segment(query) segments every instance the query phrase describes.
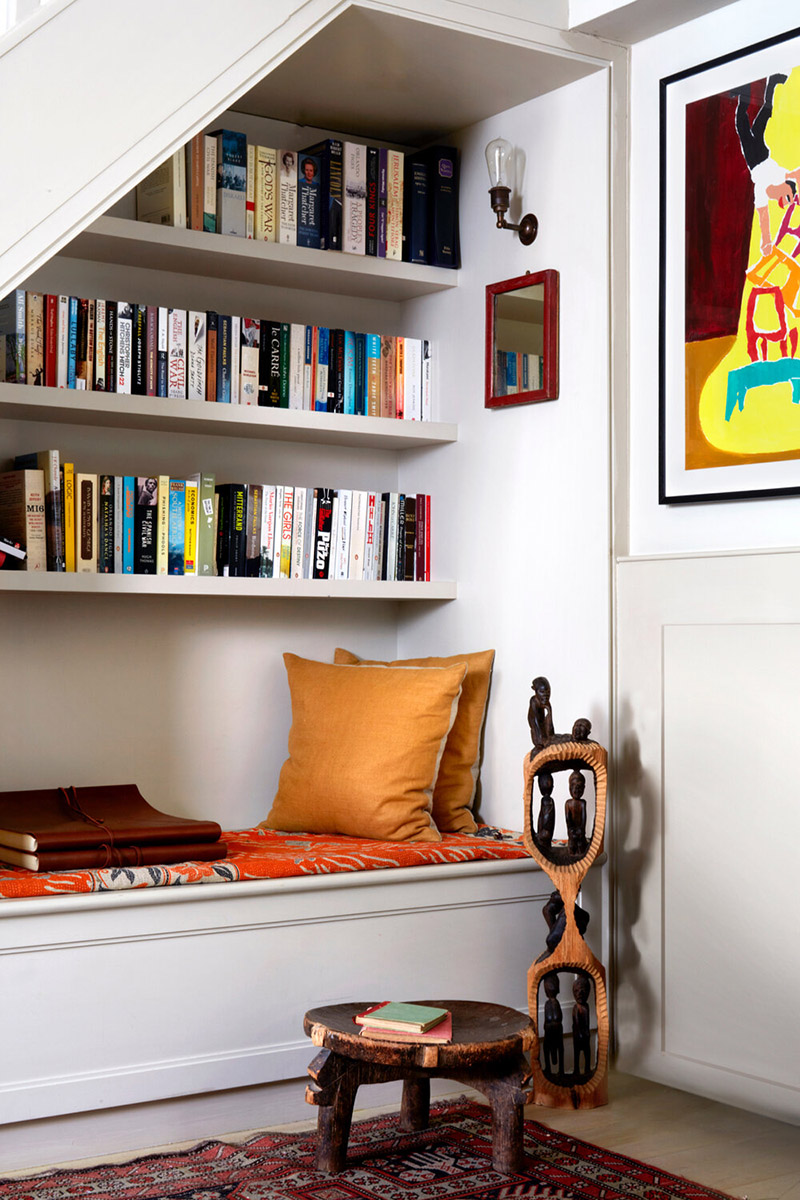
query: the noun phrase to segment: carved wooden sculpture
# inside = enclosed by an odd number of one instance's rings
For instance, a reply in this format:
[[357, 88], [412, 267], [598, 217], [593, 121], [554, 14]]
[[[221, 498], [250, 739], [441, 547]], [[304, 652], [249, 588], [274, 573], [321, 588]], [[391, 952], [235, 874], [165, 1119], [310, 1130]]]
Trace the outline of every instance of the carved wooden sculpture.
[[[550, 878], [557, 891], [545, 907], [549, 928], [548, 947], [553, 947], [532, 964], [528, 974], [528, 1006], [536, 1037], [531, 1057], [531, 1101], [545, 1106], [589, 1108], [607, 1103], [609, 1024], [604, 968], [586, 945], [576, 919], [576, 902], [584, 877], [602, 849], [606, 810], [607, 754], [604, 748], [590, 739], [591, 724], [582, 718], [575, 722], [571, 736], [552, 733], [549, 684], [540, 677], [535, 680], [529, 715], [534, 750], [524, 760], [525, 847]], [[566, 804], [568, 844], [553, 844], [549, 819], [534, 813], [535, 783], [539, 777], [542, 809], [552, 790], [552, 774], [570, 770], [570, 797]], [[560, 973], [576, 976], [573, 983], [573, 1068], [570, 1075], [564, 1071], [563, 1030], [558, 996]], [[591, 770], [595, 783], [595, 818], [590, 837], [586, 830], [585, 780], [581, 772]], [[592, 1065], [589, 1029], [589, 999], [593, 990], [597, 1023], [597, 1061]], [[546, 993], [543, 1037], [539, 1027], [539, 985]], [[587, 915], [578, 909], [583, 928]], [[556, 921], [563, 927], [556, 941]]]

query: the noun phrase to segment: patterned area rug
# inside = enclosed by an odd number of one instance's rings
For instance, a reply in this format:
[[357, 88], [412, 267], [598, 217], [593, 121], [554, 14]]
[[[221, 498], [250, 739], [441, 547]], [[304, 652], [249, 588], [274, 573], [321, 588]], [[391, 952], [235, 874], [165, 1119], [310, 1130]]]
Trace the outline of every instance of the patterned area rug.
[[27, 1179], [0, 1181], [0, 1200], [294, 1200], [519, 1200], [523, 1198], [555, 1200], [731, 1200], [720, 1193], [548, 1129], [533, 1121], [526, 1122], [525, 1139], [527, 1156], [526, 1173], [503, 1176], [493, 1171], [491, 1159], [491, 1122], [488, 1107], [462, 1100], [432, 1106], [430, 1129], [419, 1133], [401, 1134], [395, 1114], [353, 1123], [346, 1171], [330, 1177], [314, 1171], [315, 1133], [262, 1133], [237, 1146], [212, 1140], [180, 1152], [146, 1156], [124, 1163], [50, 1172]]

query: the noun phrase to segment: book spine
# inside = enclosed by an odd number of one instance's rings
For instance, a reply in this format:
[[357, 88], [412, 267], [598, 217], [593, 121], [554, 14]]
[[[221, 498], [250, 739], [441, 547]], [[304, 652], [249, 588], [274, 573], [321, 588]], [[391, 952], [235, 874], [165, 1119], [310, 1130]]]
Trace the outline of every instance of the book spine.
[[169, 308], [168, 316], [168, 398], [186, 398], [186, 323], [187, 317], [186, 310]]
[[205, 398], [207, 402], [216, 402], [217, 398], [218, 329], [218, 314], [213, 310], [208, 310], [206, 314], [206, 391]]
[[122, 570], [124, 574], [134, 574], [134, 558], [135, 530], [134, 526], [136, 495], [136, 478], [129, 476], [123, 476], [122, 536]]
[[333, 493], [331, 489], [319, 488], [318, 492], [316, 512], [314, 547], [312, 569], [312, 577], [316, 579], [327, 579], [329, 570], [331, 543], [331, 528], [333, 501]]
[[255, 205], [256, 183], [256, 148], [254, 144], [248, 142], [247, 151], [246, 200], [245, 205], [245, 237], [253, 241], [255, 229]]
[[395, 402], [396, 394], [396, 385], [395, 338], [390, 335], [381, 335], [380, 393], [380, 413], [382, 417], [392, 418], [396, 416]]
[[362, 580], [364, 576], [364, 559], [366, 535], [368, 493], [361, 490], [353, 490], [352, 495], [351, 526], [347, 578], [354, 580]]
[[426, 581], [426, 550], [427, 528], [427, 494], [418, 493], [416, 499], [416, 525], [414, 577], [416, 581]]
[[358, 332], [355, 335], [355, 388], [354, 409], [355, 415], [366, 415], [366, 335]]
[[157, 527], [158, 505], [158, 477], [137, 477], [136, 482], [136, 497], [134, 515], [134, 570], [136, 574], [157, 574]]
[[380, 416], [380, 378], [381, 344], [380, 334], [367, 334], [366, 339], [366, 412], [368, 416], [375, 417]]
[[67, 388], [76, 389], [76, 373], [78, 330], [78, 298], [70, 295], [69, 300], [68, 333], [67, 368]]
[[187, 318], [187, 361], [186, 395], [189, 400], [204, 401], [206, 393], [206, 313], [202, 311], [189, 311]]
[[229, 574], [236, 577], [243, 577], [246, 572], [246, 486], [242, 484], [231, 484], [231, 512], [229, 532], [230, 538], [230, 551]]
[[278, 242], [294, 246], [297, 242], [297, 156], [294, 150], [284, 150], [279, 152], [278, 215]]
[[132, 349], [132, 393], [138, 395], [147, 395], [147, 306], [136, 304], [133, 308]]
[[265, 403], [270, 407], [281, 407], [281, 353], [282, 331], [281, 322], [266, 322], [267, 330], [267, 360], [264, 366], [267, 388]]
[[297, 245], [309, 248], [320, 248], [321, 241], [320, 224], [320, 157], [304, 151], [300, 154], [298, 162], [297, 236]]
[[356, 143], [344, 142], [344, 192], [343, 215], [343, 250], [348, 253], [365, 254], [366, 246], [366, 205], [367, 199], [366, 146]]
[[343, 410], [345, 414], [354, 415], [356, 411], [356, 355], [355, 332], [346, 329], [344, 333], [343, 382]]
[[382, 147], [379, 152], [378, 201], [377, 256], [386, 258], [387, 242], [387, 159], [388, 151]]
[[277, 238], [277, 150], [257, 145], [254, 149], [255, 181], [255, 239], [262, 241], [276, 242]]
[[391, 260], [398, 261], [402, 259], [403, 195], [403, 168], [404, 156], [402, 151], [388, 150], [387, 155], [387, 212], [386, 257]]
[[397, 580], [397, 560], [400, 498], [399, 494], [394, 492], [389, 493], [388, 512], [386, 535], [386, 546], [384, 579], [388, 581], [393, 582]]
[[107, 362], [107, 301], [99, 297], [95, 302], [95, 339], [94, 390], [103, 392], [107, 390], [106, 366]]
[[98, 562], [97, 569], [99, 573], [114, 573], [114, 476], [104, 474], [99, 476], [98, 509]]
[[117, 475], [114, 479], [114, 527], [113, 536], [114, 542], [113, 551], [114, 573], [123, 574], [123, 529], [124, 507], [124, 477]]
[[426, 153], [428, 164], [429, 211], [428, 260], [431, 265], [439, 267], [456, 268], [460, 267], [459, 210], [459, 163], [457, 150], [452, 147], [438, 146], [429, 149]]
[[315, 326], [305, 325], [304, 342], [303, 381], [302, 406], [303, 410], [308, 411], [313, 408], [312, 397], [312, 380], [314, 349], [314, 338]]
[[131, 391], [133, 316], [132, 306], [125, 302], [117, 302], [116, 345], [116, 392], [130, 395]]
[[277, 522], [277, 498], [278, 488], [274, 485], [264, 485], [262, 499], [262, 522], [259, 576], [265, 578], [272, 578], [275, 571], [275, 541]]
[[298, 323], [292, 323], [290, 327], [289, 366], [289, 384], [288, 407], [294, 410], [301, 410], [303, 406], [303, 389], [305, 354], [305, 326]]
[[421, 419], [427, 421], [432, 420], [432, 343], [426, 339], [422, 339], [421, 387]]
[[306, 495], [305, 529], [302, 572], [303, 578], [312, 578], [316, 536], [316, 522], [319, 499], [319, 488], [308, 488]]
[[230, 343], [230, 399], [232, 404], [239, 404], [241, 399], [240, 393], [241, 373], [241, 319], [238, 315], [231, 316]]
[[291, 551], [294, 509], [294, 487], [285, 485], [283, 489], [282, 508], [280, 526], [280, 548], [279, 571], [275, 573], [281, 578], [290, 578], [291, 570]]
[[314, 390], [315, 400], [314, 406], [316, 411], [327, 411], [330, 331], [327, 327], [319, 326], [317, 332], [317, 350], [316, 377]]
[[245, 135], [236, 131], [222, 130], [217, 133], [217, 206], [216, 217], [217, 231], [225, 235], [245, 237], [246, 233], [247, 144]]
[[367, 492], [366, 497], [366, 515], [363, 566], [363, 578], [368, 581], [374, 581], [377, 576], [377, 565], [376, 561], [378, 524], [379, 515], [378, 496], [373, 492]]
[[106, 300], [106, 365], [105, 372], [106, 390], [115, 393], [117, 389], [116, 382], [117, 310], [116, 301]]
[[77, 298], [75, 345], [75, 374], [74, 387], [79, 390], [85, 390], [87, 383], [87, 356], [88, 314], [88, 299], [82, 298]]
[[185, 570], [184, 555], [185, 529], [185, 498], [186, 484], [184, 479], [169, 478], [168, 555], [168, 574], [173, 575], [183, 575]]
[[75, 480], [76, 504], [76, 573], [96, 573], [98, 565], [97, 525], [98, 477], [92, 474], [76, 473]]
[[424, 155], [418, 156], [406, 157], [403, 205], [404, 227], [403, 256], [406, 261], [425, 265], [428, 261], [427, 243], [428, 231], [428, 166]]
[[22, 562], [22, 569], [28, 571], [45, 572], [47, 567], [46, 497], [44, 472], [39, 468], [9, 470], [0, 475], [0, 527], [4, 536], [24, 547], [27, 555]]
[[397, 582], [405, 582], [405, 549], [406, 545], [405, 530], [406, 508], [405, 503], [406, 497], [401, 492], [398, 496], [397, 517], [397, 536], [395, 560], [395, 572], [394, 577]]
[[294, 488], [290, 569], [290, 578], [298, 579], [303, 577], [303, 560], [305, 549], [305, 527], [307, 492], [307, 488], [298, 486]]
[[146, 309], [146, 346], [145, 369], [145, 383], [146, 395], [151, 396], [157, 395], [157, 359], [158, 337], [158, 306], [148, 305]]
[[337, 536], [333, 551], [335, 555], [335, 578], [344, 580], [348, 578], [350, 550], [350, 540], [352, 517], [352, 505], [353, 495], [351, 490], [339, 489], [337, 494], [338, 508]]
[[387, 579], [387, 543], [390, 494], [384, 491], [380, 497], [379, 539], [377, 560], [376, 578], [381, 581]]
[[260, 333], [260, 320], [252, 318], [242, 318], [241, 327], [240, 388], [240, 404], [257, 405], [259, 400]]
[[203, 213], [202, 230], [213, 233], [217, 231], [216, 222], [216, 187], [217, 165], [217, 145], [215, 136], [204, 135]]
[[377, 256], [378, 250], [378, 220], [379, 154], [379, 149], [368, 145], [366, 157], [366, 202], [365, 225], [365, 253], [369, 256]]
[[395, 416], [399, 419], [404, 418], [405, 406], [405, 337], [397, 336], [395, 344], [396, 384], [395, 407]]
[[66, 388], [68, 384], [69, 332], [69, 297], [61, 294], [58, 297], [58, 317], [56, 363], [56, 386], [60, 388]]
[[406, 337], [404, 343], [405, 366], [404, 373], [404, 392], [405, 396], [404, 419], [418, 421], [422, 419], [422, 344], [421, 339]]
[[263, 497], [263, 485], [255, 484], [249, 484], [246, 490], [246, 530], [245, 573], [247, 577], [259, 577], [261, 561], [261, 536]]
[[217, 402], [231, 404], [231, 316], [218, 314], [217, 343], [217, 377], [216, 392]]
[[280, 408], [290, 408], [290, 368], [291, 360], [290, 347], [291, 329], [289, 323], [282, 322], [280, 328], [280, 375], [279, 379], [280, 399]]
[[75, 501], [75, 479], [74, 464], [66, 462], [63, 465], [63, 499], [64, 521], [64, 544], [65, 572], [75, 573], [76, 569]]
[[201, 474], [200, 478], [197, 501], [197, 534], [196, 573], [200, 576], [213, 577], [215, 548], [214, 541], [214, 500], [215, 478], [213, 474]]
[[5, 362], [0, 364], [0, 378], [10, 383], [25, 383], [27, 359], [26, 342], [26, 294], [24, 289], [16, 289], [0, 300], [0, 333], [5, 339]]
[[344, 412], [345, 369], [344, 365], [345, 353], [345, 331], [341, 329], [331, 329], [330, 334], [328, 385], [328, 411], [342, 413]]
[[169, 572], [169, 535], [170, 513], [170, 479], [168, 475], [159, 475], [158, 481], [156, 524], [156, 574], [166, 576]]
[[193, 230], [203, 230], [204, 179], [205, 167], [205, 138], [203, 133], [197, 133], [185, 147], [187, 163], [186, 171], [187, 189], [187, 226]]
[[415, 552], [416, 530], [416, 496], [408, 494], [405, 498], [404, 554], [403, 577], [405, 581], [415, 581]]
[[29, 385], [44, 387], [45, 379], [45, 298], [43, 293], [29, 292], [26, 295], [26, 324], [25, 331], [26, 353], [26, 380]]

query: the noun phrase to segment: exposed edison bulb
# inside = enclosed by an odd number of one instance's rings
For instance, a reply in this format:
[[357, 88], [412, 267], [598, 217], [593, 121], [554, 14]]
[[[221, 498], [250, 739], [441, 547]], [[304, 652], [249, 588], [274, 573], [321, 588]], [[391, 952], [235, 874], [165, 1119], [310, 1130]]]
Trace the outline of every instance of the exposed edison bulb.
[[491, 187], [512, 187], [513, 149], [512, 145], [504, 138], [496, 138], [487, 145], [485, 152]]

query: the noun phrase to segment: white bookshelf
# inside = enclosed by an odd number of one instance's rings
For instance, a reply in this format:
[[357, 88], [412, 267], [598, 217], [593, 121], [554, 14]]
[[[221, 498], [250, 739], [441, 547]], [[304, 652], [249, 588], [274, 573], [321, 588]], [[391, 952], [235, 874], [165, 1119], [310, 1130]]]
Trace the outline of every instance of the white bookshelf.
[[440, 581], [425, 583], [345, 580], [300, 580], [220, 577], [206, 578], [182, 576], [36, 572], [2, 570], [0, 574], [0, 592], [57, 593], [104, 595], [123, 594], [142, 594], [181, 597], [193, 596], [272, 599], [352, 599], [401, 601], [424, 600], [447, 601], [457, 598], [456, 582]]

